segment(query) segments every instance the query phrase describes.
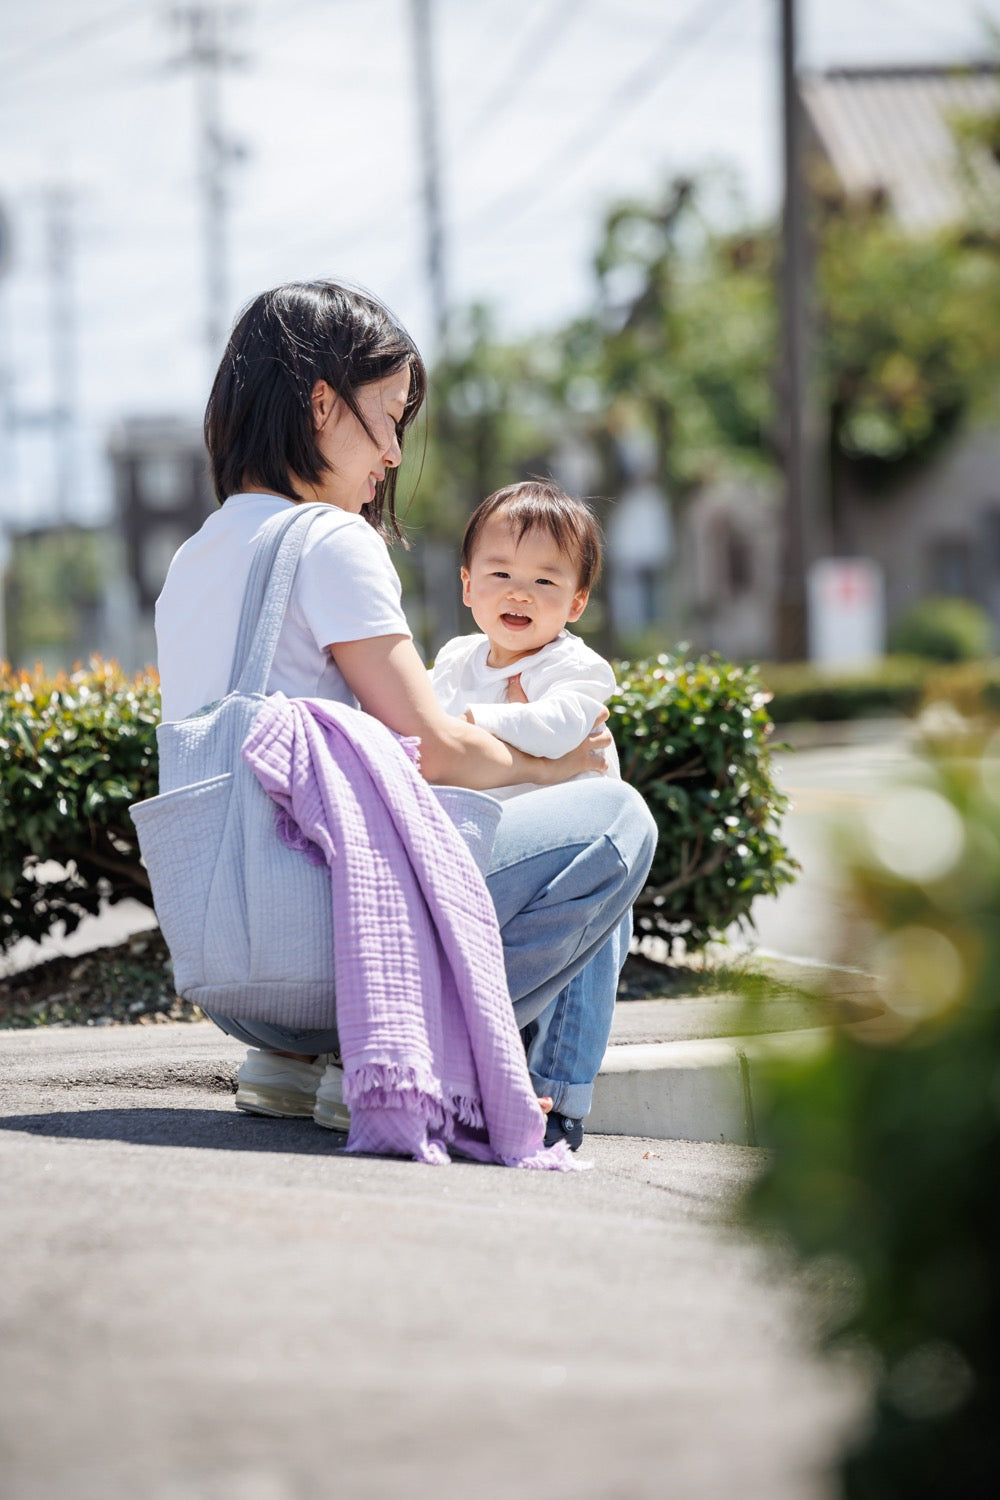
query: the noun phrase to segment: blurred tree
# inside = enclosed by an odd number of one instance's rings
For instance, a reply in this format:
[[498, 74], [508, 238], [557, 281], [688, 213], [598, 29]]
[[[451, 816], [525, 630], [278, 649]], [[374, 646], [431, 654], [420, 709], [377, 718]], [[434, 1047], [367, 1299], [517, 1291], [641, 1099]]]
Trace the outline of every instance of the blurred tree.
[[412, 549], [396, 558], [407, 594], [414, 606], [411, 617], [418, 640], [430, 656], [443, 639], [470, 626], [460, 607], [459, 544], [469, 514], [493, 489], [535, 473], [549, 473], [563, 420], [553, 396], [555, 353], [552, 341], [503, 342], [497, 337], [491, 316], [482, 306], [473, 306], [451, 319], [448, 351], [432, 370], [423, 442], [418, 428], [407, 449], [401, 477], [401, 494], [413, 497], [402, 516]]
[[[774, 377], [777, 328], [776, 281], [778, 254], [774, 230], [766, 226], [719, 233], [703, 220], [692, 183], [674, 183], [664, 204], [621, 204], [609, 212], [596, 262], [599, 295], [596, 313], [569, 326], [563, 337], [562, 395], [570, 407], [581, 385], [589, 391], [591, 439], [602, 456], [608, 490], [620, 486], [620, 440], [628, 431], [642, 430], [655, 444], [659, 481], [675, 499], [720, 473], [773, 471], [776, 460]], [[856, 202], [828, 184], [814, 184], [812, 226], [815, 262], [813, 309], [817, 395], [825, 416], [833, 483], [858, 466], [869, 488], [928, 458], [967, 416], [997, 415], [1000, 386], [1000, 258], [990, 244], [962, 229], [917, 237], [896, 226], [878, 195]]]
[[406, 516], [409, 528], [453, 542], [460, 535], [471, 509], [492, 490], [548, 466], [558, 438], [559, 415], [553, 397], [553, 348], [542, 340], [503, 342], [497, 337], [491, 314], [476, 304], [454, 318], [449, 349], [431, 372], [426, 443], [412, 442], [404, 466], [401, 492], [414, 495]]
[[86, 649], [105, 582], [103, 540], [99, 533], [86, 528], [67, 526], [49, 530], [22, 533], [14, 536], [6, 583], [6, 614], [8, 650], [11, 662], [30, 665], [38, 655], [59, 665], [68, 665]]
[[957, 231], [919, 238], [898, 228], [880, 202], [841, 202], [823, 207], [817, 263], [818, 295], [821, 311], [818, 353], [829, 413], [832, 450], [837, 460], [863, 464], [873, 479], [878, 468], [923, 460], [968, 415], [984, 410], [996, 413], [1000, 363], [1000, 258]]
[[[1000, 253], [1000, 194], [997, 190], [998, 171], [1000, 167], [1000, 104], [987, 112], [963, 113], [954, 118], [951, 123], [958, 145], [960, 178], [966, 205], [966, 240]], [[1000, 74], [1000, 26], [985, 20], [985, 29], [994, 58], [993, 67], [995, 73]]]
[[718, 473], [746, 467], [756, 471], [771, 464], [770, 431], [774, 407], [770, 381], [776, 326], [773, 286], [774, 246], [770, 233], [714, 234], [701, 222], [694, 184], [684, 178], [672, 183], [662, 203], [621, 203], [610, 210], [595, 261], [599, 300], [594, 314], [572, 323], [562, 338], [561, 394], [570, 408], [584, 404], [590, 438], [601, 457], [605, 487], [613, 494], [623, 481], [623, 449], [637, 432], [653, 442], [656, 478], [664, 491], [678, 497]]

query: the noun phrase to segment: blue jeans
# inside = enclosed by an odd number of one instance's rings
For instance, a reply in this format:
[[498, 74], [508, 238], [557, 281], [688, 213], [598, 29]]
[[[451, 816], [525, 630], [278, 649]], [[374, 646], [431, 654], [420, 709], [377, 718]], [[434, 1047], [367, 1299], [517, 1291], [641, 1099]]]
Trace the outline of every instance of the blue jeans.
[[[627, 952], [630, 909], [645, 881], [656, 848], [657, 826], [640, 796], [621, 780], [586, 780], [535, 790], [505, 802], [486, 881], [497, 912], [504, 951], [507, 980], [519, 1028], [537, 1023], [527, 1057], [537, 1093], [551, 1095], [556, 1111], [581, 1118], [589, 1110], [593, 1084], [606, 1050], [620, 969]], [[301, 1031], [212, 1015], [219, 1027], [252, 1046], [316, 1054], [338, 1050], [336, 1029]]]
[[591, 1108], [594, 1082], [604, 1056], [611, 1028], [620, 973], [628, 953], [632, 929], [630, 912], [598, 951], [523, 1033], [530, 1075], [537, 1096], [552, 1096], [555, 1110], [577, 1119], [586, 1116]]

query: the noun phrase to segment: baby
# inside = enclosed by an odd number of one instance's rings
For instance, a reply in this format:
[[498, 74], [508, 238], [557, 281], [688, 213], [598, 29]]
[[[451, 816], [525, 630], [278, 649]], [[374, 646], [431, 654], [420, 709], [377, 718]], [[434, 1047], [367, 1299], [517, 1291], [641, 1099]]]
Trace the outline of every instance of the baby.
[[[432, 671], [432, 684], [447, 713], [464, 716], [526, 753], [555, 758], [569, 751], [586, 737], [616, 684], [610, 665], [565, 628], [581, 617], [601, 563], [601, 533], [590, 509], [549, 482], [537, 480], [504, 487], [484, 500], [469, 519], [461, 547], [463, 598], [483, 634], [455, 638], [440, 649]], [[535, 1093], [556, 1100], [546, 1124], [545, 1144], [564, 1139], [573, 1151], [579, 1148], [610, 1029], [620, 969], [628, 950], [631, 926], [629, 917], [570, 983], [577, 991], [577, 1012], [586, 1020], [578, 1027], [563, 1026], [558, 995], [521, 1031]], [[492, 791], [499, 799], [532, 789], [523, 786]], [[608, 751], [611, 774], [618, 775], [617, 757]]]
[[[463, 600], [483, 634], [455, 637], [440, 648], [431, 673], [434, 691], [448, 714], [467, 718], [523, 752], [554, 759], [570, 751], [589, 734], [605, 700], [615, 691], [615, 677], [609, 664], [565, 628], [581, 617], [601, 565], [601, 534], [591, 509], [548, 481], [534, 480], [501, 488], [478, 505], [467, 524], [461, 550]], [[492, 790], [491, 795], [502, 799], [533, 789], [528, 784]], [[617, 756], [608, 752], [610, 773], [618, 775]]]

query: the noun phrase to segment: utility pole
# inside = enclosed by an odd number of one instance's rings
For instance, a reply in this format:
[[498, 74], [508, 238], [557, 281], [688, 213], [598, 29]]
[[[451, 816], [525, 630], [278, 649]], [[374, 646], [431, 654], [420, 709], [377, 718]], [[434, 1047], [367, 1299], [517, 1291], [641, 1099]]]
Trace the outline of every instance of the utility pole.
[[[12, 370], [9, 362], [9, 341], [5, 315], [5, 303], [0, 299], [0, 460], [5, 470], [13, 465], [13, 412], [11, 390]], [[5, 483], [0, 483], [0, 662], [7, 660], [5, 578], [8, 558], [6, 528]], [[2, 201], [0, 201], [0, 282], [2, 282], [11, 262], [11, 239], [8, 218]]]
[[422, 180], [426, 242], [426, 264], [438, 356], [444, 353], [447, 335], [448, 313], [445, 278], [436, 99], [431, 23], [431, 0], [410, 0], [413, 31], [415, 81], [418, 115], [418, 136], [421, 150]]
[[782, 221], [781, 312], [781, 371], [778, 387], [785, 483], [780, 584], [777, 617], [777, 643], [779, 658], [786, 660], [805, 658], [808, 640], [806, 577], [811, 557], [810, 515], [804, 425], [806, 401], [804, 224], [801, 149], [801, 121], [797, 88], [795, 0], [781, 0], [781, 26], [780, 30], [783, 125], [784, 204]]
[[56, 525], [64, 525], [69, 518], [71, 509], [70, 497], [75, 475], [74, 440], [77, 406], [77, 327], [73, 269], [72, 192], [67, 188], [53, 186], [45, 192], [47, 259], [49, 282], [51, 393], [50, 418], [54, 452], [54, 509]]
[[223, 130], [220, 91], [223, 70], [244, 63], [246, 58], [227, 49], [223, 41], [224, 27], [241, 12], [236, 6], [221, 8], [213, 0], [173, 8], [174, 23], [188, 31], [189, 49], [176, 61], [194, 72], [199, 138], [206, 304], [204, 330], [209, 367], [213, 372], [223, 346], [231, 315], [229, 289], [229, 202], [228, 173], [231, 166], [245, 155], [243, 149]]
[[[0, 365], [0, 422], [10, 450], [3, 458], [8, 482], [14, 467], [17, 436], [23, 431], [43, 431], [52, 436], [53, 455], [52, 513], [55, 526], [71, 519], [73, 487], [76, 479], [75, 443], [79, 401], [78, 324], [75, 277], [74, 190], [64, 185], [52, 185], [41, 190], [42, 236], [47, 284], [47, 323], [50, 397], [43, 407], [29, 410], [18, 406], [13, 362]], [[0, 240], [9, 233], [0, 228]], [[5, 347], [0, 359], [8, 358]]]
[[[434, 356], [440, 367], [446, 358], [448, 339], [448, 304], [445, 274], [436, 91], [433, 48], [431, 0], [411, 0], [414, 74], [424, 217], [426, 270], [435, 343]], [[455, 580], [458, 576], [456, 547], [432, 536], [424, 536], [417, 545], [426, 615], [423, 631], [426, 645], [432, 650], [460, 626], [460, 601]], [[442, 396], [436, 414], [437, 438], [446, 451], [455, 438], [453, 418], [446, 399]]]

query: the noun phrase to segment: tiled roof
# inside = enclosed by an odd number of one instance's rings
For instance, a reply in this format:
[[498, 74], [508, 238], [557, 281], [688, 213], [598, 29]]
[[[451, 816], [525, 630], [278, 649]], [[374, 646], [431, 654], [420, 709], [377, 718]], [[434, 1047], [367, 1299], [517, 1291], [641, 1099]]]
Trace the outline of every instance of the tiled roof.
[[803, 77], [799, 89], [815, 134], [846, 192], [853, 194], [880, 188], [887, 191], [892, 212], [903, 226], [916, 230], [931, 229], [961, 219], [969, 213], [970, 192], [1000, 206], [1000, 169], [984, 151], [977, 155], [974, 184], [963, 183], [951, 121], [957, 116], [1000, 110], [1000, 68], [993, 64], [972, 64], [948, 68], [898, 68], [842, 69]]

